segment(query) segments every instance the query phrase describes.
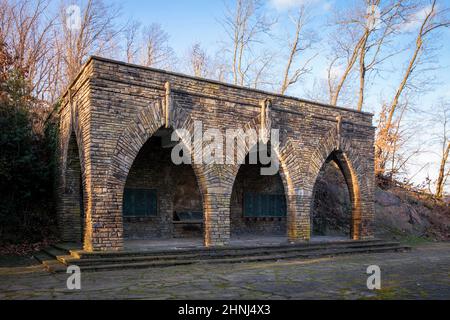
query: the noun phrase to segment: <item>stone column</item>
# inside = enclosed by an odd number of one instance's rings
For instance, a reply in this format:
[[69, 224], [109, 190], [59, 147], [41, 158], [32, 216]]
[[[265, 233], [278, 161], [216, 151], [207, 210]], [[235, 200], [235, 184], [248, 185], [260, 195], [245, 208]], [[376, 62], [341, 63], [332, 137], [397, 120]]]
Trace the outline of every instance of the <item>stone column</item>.
[[231, 193], [208, 193], [203, 195], [204, 219], [204, 244], [206, 247], [221, 246], [228, 245], [230, 238], [230, 205]]
[[288, 242], [308, 241], [310, 238], [310, 213], [311, 195], [299, 195], [296, 194], [292, 195], [287, 195], [287, 216]]
[[[360, 198], [361, 203], [359, 207], [360, 213], [356, 216], [360, 217], [359, 226], [359, 239], [374, 239], [374, 229], [375, 209], [374, 192], [375, 180], [374, 175], [369, 174], [365, 179], [360, 179], [363, 184], [361, 190]], [[368, 170], [370, 173], [371, 168]]]
[[89, 251], [117, 251], [123, 249], [123, 232], [122, 209], [123, 190], [120, 186], [114, 187], [96, 186], [92, 188], [92, 192], [86, 216], [86, 226], [84, 238], [84, 250]]

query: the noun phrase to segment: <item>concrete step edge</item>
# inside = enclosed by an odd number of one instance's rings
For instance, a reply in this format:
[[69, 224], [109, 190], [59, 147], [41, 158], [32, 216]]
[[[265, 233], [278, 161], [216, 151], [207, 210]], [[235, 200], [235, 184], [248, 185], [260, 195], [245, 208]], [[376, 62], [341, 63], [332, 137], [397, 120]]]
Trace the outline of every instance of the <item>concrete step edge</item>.
[[140, 268], [163, 267], [182, 265], [197, 264], [205, 263], [206, 264], [233, 263], [258, 262], [259, 261], [271, 261], [295, 259], [303, 259], [341, 255], [364, 253], [374, 253], [398, 251], [402, 251], [411, 249], [410, 247], [398, 245], [400, 246], [383, 247], [379, 248], [371, 248], [355, 249], [333, 250], [317, 253], [300, 253], [288, 255], [270, 255], [250, 257], [242, 257], [238, 259], [218, 259], [186, 260], [168, 260], [160, 262], [151, 261], [153, 262], [130, 263], [116, 264], [92, 265], [80, 266], [82, 271], [99, 271], [104, 270], [125, 269]]
[[55, 248], [51, 246], [49, 247], [44, 248], [41, 250], [50, 256], [51, 256], [55, 259], [57, 259], [57, 256], [62, 255], [63, 255], [67, 252], [66, 251], [60, 250]]
[[357, 246], [358, 245], [363, 245], [378, 244], [386, 241], [375, 239], [377, 240], [355, 240], [320, 243], [290, 244], [278, 246], [259, 246], [237, 247], [209, 248], [181, 249], [172, 249], [149, 251], [141, 251], [99, 252], [88, 252], [76, 250], [71, 250], [71, 255], [78, 258], [88, 258], [105, 257], [109, 256], [111, 257], [118, 256], [122, 257], [127, 256], [141, 256], [146, 255], [148, 256], [180, 254], [211, 253], [220, 252], [235, 251], [262, 250], [270, 250], [291, 249], [293, 250], [303, 248], [306, 250], [310, 249], [334, 246], [341, 247], [351, 245]]
[[33, 258], [37, 260], [38, 262], [43, 263], [46, 261], [53, 260], [55, 258], [49, 255], [43, 251], [42, 250], [38, 252], [34, 254], [33, 253]]
[[70, 254], [70, 251], [73, 250], [81, 250], [82, 247], [83, 246], [72, 243], [55, 243], [51, 245], [51, 246], [56, 249], [59, 250], [66, 252], [68, 254]]
[[137, 256], [109, 257], [91, 258], [86, 258], [78, 259], [71, 256], [65, 256], [64, 259], [60, 259], [60, 261], [67, 264], [74, 263], [78, 263], [79, 265], [102, 264], [108, 263], [135, 262], [153, 261], [178, 260], [205, 259], [212, 259], [210, 260], [225, 258], [236, 258], [250, 256], [282, 254], [286, 254], [298, 252], [306, 253], [309, 252], [324, 251], [336, 249], [341, 250], [345, 248], [351, 249], [380, 248], [399, 245], [396, 243], [390, 242], [388, 243], [367, 245], [363, 246], [362, 245], [342, 247], [304, 248], [295, 248], [276, 250], [265, 250], [240, 252], [236, 253], [210, 254], [205, 253], [169, 255], [153, 256], [155, 255], [145, 256], [147, 255]]

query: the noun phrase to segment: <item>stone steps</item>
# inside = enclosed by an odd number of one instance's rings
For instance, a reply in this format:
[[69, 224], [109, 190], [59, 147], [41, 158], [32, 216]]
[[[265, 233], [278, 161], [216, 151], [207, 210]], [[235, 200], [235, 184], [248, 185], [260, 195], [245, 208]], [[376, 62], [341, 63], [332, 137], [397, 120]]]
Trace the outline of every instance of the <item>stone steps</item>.
[[42, 250], [34, 254], [33, 255], [33, 256], [37, 261], [41, 263], [45, 263], [45, 261], [50, 261], [54, 260], [54, 257], [48, 254]]
[[[206, 248], [174, 249], [134, 252], [130, 251], [114, 252], [98, 252], [90, 253], [78, 250], [68, 250], [67, 246], [56, 245], [42, 252], [42, 261], [48, 270], [56, 272], [65, 272], [67, 265], [77, 265], [84, 271], [91, 271], [161, 267], [184, 265], [199, 263], [238, 263], [262, 261], [273, 261], [295, 259], [304, 259], [349, 254], [401, 251], [410, 250], [408, 246], [403, 246], [396, 242], [390, 242], [378, 240], [363, 240], [359, 241], [342, 241], [323, 243], [313, 243], [289, 245], [269, 246]], [[49, 256], [53, 260], [46, 260]]]
[[302, 253], [296, 252], [289, 254], [276, 254], [257, 256], [244, 256], [231, 258], [227, 257], [216, 259], [210, 259], [208, 258], [192, 260], [185, 260], [181, 259], [138, 262], [128, 262], [94, 265], [81, 265], [80, 268], [83, 271], [101, 271], [123, 269], [135, 269], [157, 267], [180, 266], [180, 265], [203, 264], [237, 263], [273, 261], [296, 259], [309, 259], [334, 256], [338, 255], [349, 254], [374, 253], [384, 252], [401, 251], [408, 250], [409, 248], [398, 246], [389, 246], [391, 247], [371, 248], [348, 249], [322, 250], [314, 253], [310, 252], [304, 252]]
[[233, 252], [247, 252], [250, 250], [260, 250], [258, 251], [272, 250], [279, 251], [285, 249], [293, 250], [302, 248], [306, 248], [310, 249], [315, 248], [319, 248], [332, 246], [340, 246], [374, 244], [381, 243], [384, 241], [376, 239], [377, 240], [351, 240], [328, 242], [306, 243], [291, 244], [287, 243], [286, 244], [245, 246], [232, 246], [209, 248], [202, 247], [194, 248], [159, 249], [155, 250], [139, 251], [132, 251], [128, 250], [119, 252], [114, 251], [106, 252], [86, 252], [82, 250], [70, 250], [71, 255], [77, 258], [94, 258], [142, 256], [144, 255], [149, 256], [190, 254], [203, 253], [207, 252], [209, 254], [223, 254]]
[[44, 268], [50, 271], [54, 272], [58, 271], [62, 271], [66, 269], [66, 266], [59, 261], [54, 255], [48, 253], [47, 250], [44, 249], [34, 254], [33, 257], [44, 266]]
[[52, 244], [52, 246], [53, 248], [61, 250], [67, 252], [67, 253], [71, 251], [69, 250], [82, 250], [82, 245], [79, 243], [65, 242], [61, 242], [63, 243], [58, 243]]
[[53, 246], [45, 248], [41, 251], [51, 257], [56, 258], [59, 256], [63, 255], [67, 255], [67, 250], [61, 249]]
[[[65, 264], [77, 263], [79, 266], [84, 265], [92, 265], [114, 263], [154, 261], [171, 260], [190, 260], [234, 258], [245, 256], [264, 256], [274, 254], [287, 254], [295, 252], [312, 252], [325, 249], [338, 249], [344, 247], [341, 245], [324, 245], [320, 246], [288, 247], [254, 248], [250, 248], [243, 250], [218, 250], [220, 251], [205, 250], [185, 253], [181, 252], [174, 252], [163, 254], [153, 254], [141, 253], [141, 255], [123, 256], [116, 256], [90, 257], [82, 256], [82, 259], [72, 256], [63, 256], [57, 257], [59, 261]], [[375, 248], [391, 247], [397, 244], [393, 242], [384, 242], [380, 243], [347, 244], [344, 248], [355, 249], [364, 248], [368, 247]]]

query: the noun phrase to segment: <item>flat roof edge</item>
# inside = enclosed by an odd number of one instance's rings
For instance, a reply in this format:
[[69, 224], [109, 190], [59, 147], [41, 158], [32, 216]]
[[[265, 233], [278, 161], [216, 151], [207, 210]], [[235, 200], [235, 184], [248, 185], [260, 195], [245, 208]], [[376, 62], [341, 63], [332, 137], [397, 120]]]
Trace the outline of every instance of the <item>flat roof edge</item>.
[[324, 103], [301, 98], [293, 96], [285, 95], [264, 90], [251, 88], [210, 79], [198, 77], [177, 72], [154, 68], [126, 62], [102, 57], [98, 56], [91, 56], [88, 61], [92, 60], [92, 59], [105, 62], [142, 69], [169, 75], [177, 76], [199, 81], [204, 82], [220, 85], [240, 90], [244, 90], [277, 97], [290, 99], [298, 101], [322, 106], [330, 108], [334, 108], [366, 115], [372, 116], [375, 114], [368, 112], [355, 110], [355, 109], [344, 107], [332, 105]]
[[211, 79], [203, 78], [189, 75], [177, 72], [169, 71], [140, 65], [126, 62], [103, 57], [91, 55], [83, 65], [77, 75], [61, 96], [61, 98], [66, 97], [69, 91], [78, 80], [88, 65], [94, 60], [136, 68], [142, 69], [164, 74], [186, 78], [199, 81], [223, 86], [240, 90], [249, 91], [257, 93], [276, 97], [289, 99], [320, 106], [330, 108], [361, 114], [373, 117], [373, 113], [362, 111], [360, 111], [350, 108], [332, 105], [324, 103], [301, 98], [288, 95], [284, 95], [264, 90], [251, 88], [232, 84]]

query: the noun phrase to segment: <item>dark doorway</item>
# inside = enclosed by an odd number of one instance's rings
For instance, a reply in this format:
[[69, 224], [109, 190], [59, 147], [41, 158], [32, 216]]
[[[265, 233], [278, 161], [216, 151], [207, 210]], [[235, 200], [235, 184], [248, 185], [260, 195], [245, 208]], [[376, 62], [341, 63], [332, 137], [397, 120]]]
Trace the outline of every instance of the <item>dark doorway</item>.
[[312, 208], [311, 225], [312, 236], [321, 236], [350, 237], [352, 216], [352, 205], [347, 183], [334, 155], [331, 155], [324, 164], [321, 169], [318, 176], [314, 187]]

